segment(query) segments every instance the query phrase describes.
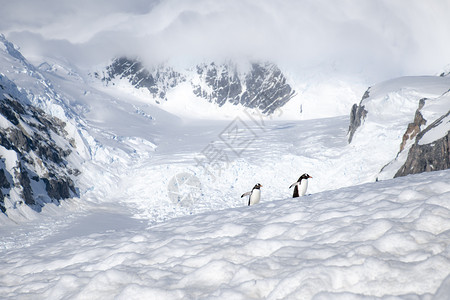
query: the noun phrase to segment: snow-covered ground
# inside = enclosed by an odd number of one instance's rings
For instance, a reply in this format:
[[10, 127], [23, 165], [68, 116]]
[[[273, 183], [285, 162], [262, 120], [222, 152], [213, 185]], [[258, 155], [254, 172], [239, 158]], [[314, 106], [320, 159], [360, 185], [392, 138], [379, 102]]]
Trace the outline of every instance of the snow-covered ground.
[[[392, 180], [315, 193], [299, 199], [265, 199], [260, 205], [250, 207], [244, 206], [178, 218], [150, 226], [132, 218], [126, 210], [118, 210], [116, 206], [96, 208], [72, 218], [66, 219], [63, 226], [55, 224], [56, 233], [27, 245], [15, 245], [1, 251], [0, 290], [2, 297], [13, 299], [272, 299], [371, 299], [377, 297], [388, 299], [448, 299], [450, 287], [450, 206], [450, 171], [443, 171], [418, 175]], [[20, 236], [22, 240], [33, 237], [38, 228], [27, 224], [27, 234]], [[7, 238], [2, 231], [2, 241]]]
[[[256, 115], [253, 120], [244, 112], [233, 121], [190, 121], [160, 119], [152, 106], [119, 97], [103, 114], [88, 113], [91, 131], [97, 140], [97, 148], [93, 147], [93, 161], [84, 164], [84, 184], [88, 186], [79, 200], [63, 202], [62, 207], [47, 206], [37, 219], [20, 225], [5, 224], [1, 227], [0, 292], [7, 299], [200, 299], [368, 299], [372, 297], [409, 299], [448, 299], [450, 266], [450, 171], [445, 171], [359, 185], [374, 180], [384, 163], [383, 149], [371, 148], [367, 149], [347, 144], [348, 117], [300, 121], [263, 121]], [[188, 189], [177, 191], [182, 196], [181, 203], [171, 198], [171, 179], [185, 173], [199, 180]], [[304, 172], [311, 174], [308, 196], [293, 200], [288, 187]], [[248, 208], [240, 196], [257, 182], [262, 183], [262, 203]], [[212, 152], [224, 154], [226, 158], [207, 161]], [[195, 158], [206, 162], [204, 169]], [[182, 193], [195, 195], [191, 200]], [[236, 140], [227, 139], [232, 132]], [[171, 121], [171, 126], [161, 131]]]
[[[242, 110], [226, 120], [195, 119], [191, 112], [180, 109], [173, 114], [137, 95], [130, 95], [126, 90], [106, 88], [87, 82], [62, 67], [57, 73], [46, 73], [65, 105], [76, 115], [89, 159], [80, 164], [80, 199], [64, 200], [60, 206], [47, 205], [39, 215], [25, 206], [16, 209], [31, 221], [23, 222], [0, 215], [0, 294], [7, 299], [202, 299], [372, 299], [378, 297], [389, 299], [447, 299], [450, 292], [450, 171], [423, 174], [392, 180], [374, 182], [383, 166], [392, 160], [398, 150], [404, 129], [386, 132], [379, 128], [375, 135], [363, 132], [351, 144], [347, 144], [348, 116], [305, 120], [272, 120], [253, 111]], [[311, 177], [307, 197], [292, 200], [289, 185], [306, 171]], [[239, 196], [259, 182], [263, 185], [261, 203], [249, 208]]]

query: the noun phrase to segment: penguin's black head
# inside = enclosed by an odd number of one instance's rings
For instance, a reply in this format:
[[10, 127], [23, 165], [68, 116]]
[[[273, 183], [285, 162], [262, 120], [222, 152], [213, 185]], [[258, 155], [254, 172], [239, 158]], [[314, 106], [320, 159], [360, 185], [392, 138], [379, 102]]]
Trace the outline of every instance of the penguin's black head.
[[263, 186], [262, 185], [258, 183], [254, 186], [253, 190], [254, 189], [261, 189], [259, 188]]
[[305, 173], [298, 179], [298, 182], [302, 182], [300, 181], [304, 179], [307, 180], [308, 178], [312, 178], [309, 174]]

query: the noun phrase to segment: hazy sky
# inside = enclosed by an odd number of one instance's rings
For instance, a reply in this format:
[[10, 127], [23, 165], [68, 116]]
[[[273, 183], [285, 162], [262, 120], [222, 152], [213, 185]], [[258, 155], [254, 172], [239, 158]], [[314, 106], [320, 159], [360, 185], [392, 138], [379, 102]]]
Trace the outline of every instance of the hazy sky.
[[126, 54], [139, 56], [149, 63], [170, 60], [177, 62], [194, 62], [198, 60], [221, 58], [240, 58], [265, 59], [298, 68], [310, 68], [322, 64], [328, 64], [340, 69], [357, 70], [377, 74], [381, 77], [403, 75], [434, 74], [450, 63], [450, 0], [259, 0], [163, 0], [159, 1], [139, 0], [78, 0], [74, 1], [56, 0], [0, 0], [0, 32], [19, 46], [25, 56], [50, 56], [65, 57], [70, 61], [85, 67], [94, 64], [103, 63], [116, 55]]

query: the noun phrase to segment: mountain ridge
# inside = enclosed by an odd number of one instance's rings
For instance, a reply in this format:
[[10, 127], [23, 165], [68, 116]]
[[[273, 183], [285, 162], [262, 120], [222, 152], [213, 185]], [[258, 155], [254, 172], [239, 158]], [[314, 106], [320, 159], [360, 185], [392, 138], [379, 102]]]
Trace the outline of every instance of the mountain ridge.
[[[68, 157], [76, 146], [74, 140], [69, 138], [64, 128], [65, 123], [54, 117], [49, 116], [43, 111], [28, 104], [23, 104], [16, 98], [10, 95], [19, 93], [16, 86], [4, 76], [0, 75], [0, 123], [0, 137], [1, 141], [0, 152], [1, 167], [0, 178], [1, 185], [0, 198], [0, 209], [3, 213], [10, 212], [10, 208], [15, 208], [19, 205], [24, 204], [39, 212], [46, 203], [59, 204], [60, 200], [78, 196], [78, 193], [73, 179], [80, 174], [79, 170], [68, 163]], [[5, 88], [6, 86], [13, 87], [13, 90]]]
[[295, 91], [287, 82], [287, 78], [275, 64], [267, 62], [262, 63], [254, 62], [250, 63], [250, 67], [246, 71], [239, 70], [236, 64], [231, 62], [219, 64], [213, 62], [197, 64], [193, 69], [187, 69], [180, 71], [175, 71], [172, 67], [161, 65], [150, 68], [145, 67], [139, 60], [122, 57], [118, 57], [103, 70], [93, 72], [93, 76], [101, 81], [106, 85], [114, 85], [114, 79], [124, 79], [137, 89], [145, 89], [158, 105], [162, 101], [170, 101], [167, 97], [168, 92], [183, 82], [189, 82], [192, 94], [203, 100], [216, 104], [220, 107], [227, 103], [235, 105], [239, 104], [247, 108], [257, 108], [264, 114], [270, 115], [282, 107], [295, 96]]
[[59, 205], [60, 201], [79, 196], [79, 189], [76, 183], [80, 174], [80, 163], [86, 153], [85, 144], [78, 130], [74, 116], [74, 112], [65, 104], [62, 96], [58, 94], [49, 80], [21, 54], [17, 47], [0, 34], [0, 141], [0, 211], [16, 220], [26, 218], [28, 209], [40, 212], [43, 206], [49, 203]]

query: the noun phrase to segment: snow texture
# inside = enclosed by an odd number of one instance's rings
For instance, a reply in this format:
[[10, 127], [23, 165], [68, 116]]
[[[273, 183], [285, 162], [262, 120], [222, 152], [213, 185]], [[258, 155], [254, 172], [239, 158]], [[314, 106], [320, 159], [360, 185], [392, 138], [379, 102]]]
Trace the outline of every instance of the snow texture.
[[56, 235], [22, 248], [12, 244], [4, 248], [1, 255], [0, 290], [3, 297], [27, 299], [91, 299], [98, 298], [133, 299], [197, 299], [201, 298], [216, 299], [366, 299], [370, 297], [409, 299], [414, 295], [419, 299], [432, 299], [432, 294], [439, 290], [435, 299], [448, 299], [449, 280], [450, 218], [450, 172], [443, 171], [313, 194], [299, 199], [283, 199], [268, 201], [252, 207], [242, 207], [184, 217], [148, 227], [137, 221], [133, 222], [122, 212], [95, 209], [90, 213], [64, 223], [72, 231]]
[[[84, 160], [78, 162], [82, 172], [77, 182], [80, 188], [80, 198], [44, 206], [41, 213], [23, 209], [10, 219], [0, 213], [0, 294], [6, 299], [265, 299], [447, 299], [450, 288], [450, 170], [435, 172], [376, 182], [379, 170], [395, 156], [399, 143], [392, 145], [405, 131], [392, 124], [382, 129], [375, 123], [368, 122], [352, 144], [347, 144], [348, 117], [336, 116], [326, 119], [304, 120], [272, 120], [253, 110], [241, 111], [224, 121], [215, 120], [219, 110], [210, 110], [210, 103], [196, 105], [204, 114], [204, 118], [194, 119], [189, 112], [191, 101], [182, 106], [182, 89], [177, 90], [179, 102], [156, 107], [141, 95], [129, 94], [126, 89], [114, 89], [97, 85], [58, 62], [49, 62], [50, 68], [43, 66], [42, 74], [58, 91], [58, 107], [68, 106], [78, 117], [75, 137], [86, 146]], [[371, 107], [367, 120], [373, 116], [388, 121], [400, 107], [407, 109], [408, 115], [398, 120], [407, 124], [418, 103], [408, 104], [400, 93], [386, 100], [390, 114], [371, 114], [377, 107]], [[289, 185], [305, 172], [312, 175], [306, 196], [292, 200]], [[258, 182], [262, 184], [260, 204], [249, 207], [239, 196]], [[30, 79], [9, 68], [8, 78], [31, 88]], [[33, 98], [43, 100], [42, 107], [59, 114], [45, 98]], [[331, 103], [335, 98], [325, 98], [321, 104]], [[394, 89], [404, 84], [400, 79]], [[195, 195], [180, 198], [176, 195]]]

